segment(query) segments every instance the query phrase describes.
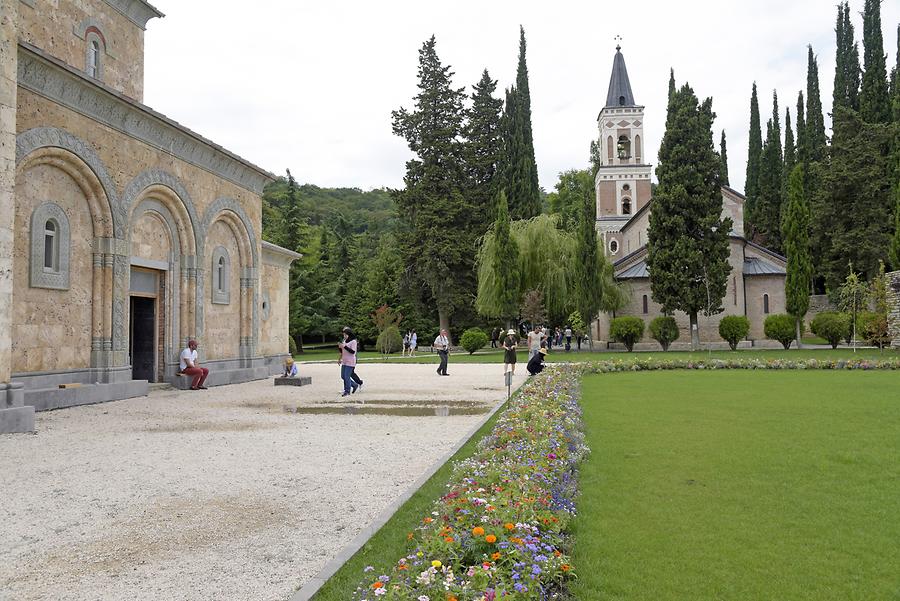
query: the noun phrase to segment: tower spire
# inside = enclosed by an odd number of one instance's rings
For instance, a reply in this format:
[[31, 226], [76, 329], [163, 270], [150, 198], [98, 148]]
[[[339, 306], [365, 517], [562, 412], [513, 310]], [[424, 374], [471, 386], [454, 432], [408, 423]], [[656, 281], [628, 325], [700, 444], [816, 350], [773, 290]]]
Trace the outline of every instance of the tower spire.
[[621, 46], [617, 43], [613, 64], [608, 91], [606, 103], [605, 107], [629, 106], [627, 107], [636, 106], [623, 56], [621, 52]]

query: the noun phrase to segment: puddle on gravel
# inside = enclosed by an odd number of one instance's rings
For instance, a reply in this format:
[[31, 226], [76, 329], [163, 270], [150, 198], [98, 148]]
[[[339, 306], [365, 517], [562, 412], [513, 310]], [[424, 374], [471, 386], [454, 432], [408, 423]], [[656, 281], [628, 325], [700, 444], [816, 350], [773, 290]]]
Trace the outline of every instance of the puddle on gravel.
[[285, 406], [285, 411], [289, 413], [323, 415], [321, 414], [340, 415], [380, 415], [403, 416], [447, 416], [478, 415], [488, 413], [492, 407], [482, 405], [465, 407], [435, 406], [415, 406], [411, 407], [356, 405], [352, 406], [301, 406], [297, 407]]
[[161, 424], [144, 428], [143, 431], [151, 433], [173, 433], [196, 432], [237, 432], [261, 430], [277, 427], [273, 424], [254, 422], [181, 422], [183, 423]]

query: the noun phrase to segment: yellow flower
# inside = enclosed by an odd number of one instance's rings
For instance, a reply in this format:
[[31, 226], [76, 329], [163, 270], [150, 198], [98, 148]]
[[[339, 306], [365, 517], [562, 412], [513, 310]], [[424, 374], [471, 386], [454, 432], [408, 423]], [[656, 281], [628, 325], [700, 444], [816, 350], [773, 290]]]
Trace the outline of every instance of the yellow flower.
[[433, 560], [431, 563], [432, 565], [435, 569], [439, 569], [442, 565], [441, 561], [437, 560]]

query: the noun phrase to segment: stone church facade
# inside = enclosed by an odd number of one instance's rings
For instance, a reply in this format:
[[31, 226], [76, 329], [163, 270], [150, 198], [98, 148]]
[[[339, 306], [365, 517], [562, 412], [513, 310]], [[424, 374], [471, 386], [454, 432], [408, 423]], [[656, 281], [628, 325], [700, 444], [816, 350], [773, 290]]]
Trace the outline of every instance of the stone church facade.
[[[650, 286], [650, 275], [646, 262], [649, 218], [652, 207], [651, 166], [644, 151], [644, 108], [635, 101], [621, 49], [617, 47], [605, 105], [598, 116], [600, 165], [595, 180], [597, 207], [597, 227], [608, 259], [613, 262], [616, 278], [627, 284], [630, 294], [629, 304], [615, 315], [603, 314], [594, 322], [592, 336], [601, 341], [608, 341], [610, 318], [629, 314], [642, 318], [647, 324], [662, 313], [659, 305], [653, 302]], [[764, 339], [763, 324], [768, 314], [785, 312], [786, 258], [744, 238], [743, 219], [744, 195], [728, 187], [722, 187], [722, 215], [733, 219], [733, 226], [729, 236], [731, 272], [728, 279], [727, 292], [722, 302], [723, 312], [709, 318], [698, 316], [698, 324], [701, 342], [723, 343], [718, 333], [719, 320], [725, 315], [744, 315], [749, 318], [751, 329], [745, 347]], [[671, 348], [690, 347], [689, 316], [677, 311], [674, 316], [680, 328], [679, 340]], [[646, 332], [644, 341], [638, 348], [660, 348]]]
[[201, 362], [211, 370], [210, 386], [261, 378], [277, 370], [288, 349], [288, 269], [297, 254], [261, 241], [261, 193], [274, 176], [142, 104], [144, 35], [147, 22], [164, 16], [144, 0], [0, 0], [0, 351], [0, 432], [32, 429], [34, 411], [145, 395], [150, 382], [185, 383], [176, 373], [179, 352], [190, 338], [198, 339]]

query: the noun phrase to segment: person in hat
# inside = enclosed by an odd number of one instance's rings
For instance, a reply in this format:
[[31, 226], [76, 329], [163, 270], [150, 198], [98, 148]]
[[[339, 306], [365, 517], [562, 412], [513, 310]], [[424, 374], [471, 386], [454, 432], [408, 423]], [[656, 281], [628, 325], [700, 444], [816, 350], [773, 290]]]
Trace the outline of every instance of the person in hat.
[[538, 352], [529, 359], [527, 366], [527, 370], [530, 375], [536, 375], [542, 372], [545, 366], [544, 364], [545, 358], [548, 352], [547, 348], [540, 348]]
[[501, 345], [504, 350], [504, 373], [511, 371], [514, 375], [517, 359], [517, 346], [518, 340], [514, 329], [509, 329], [504, 338]]
[[298, 376], [298, 368], [293, 358], [289, 357], [285, 359], [283, 364], [284, 368], [284, 372], [282, 377], [287, 377], [294, 378]]

